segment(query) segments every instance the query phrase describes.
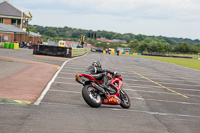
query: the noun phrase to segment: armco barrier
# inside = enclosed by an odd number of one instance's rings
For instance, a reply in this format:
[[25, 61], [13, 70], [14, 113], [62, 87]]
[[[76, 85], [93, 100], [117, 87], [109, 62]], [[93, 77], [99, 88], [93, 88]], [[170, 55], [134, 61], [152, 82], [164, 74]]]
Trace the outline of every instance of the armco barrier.
[[[137, 53], [127, 52], [119, 52], [119, 55], [124, 55], [122, 54], [129, 55], [141, 55], [141, 53]], [[111, 51], [110, 54], [116, 54], [116, 51]], [[106, 54], [106, 52], [107, 51], [103, 50], [103, 53]]]
[[112, 51], [109, 53], [114, 54], [115, 54], [115, 51]]
[[154, 56], [163, 57], [167, 57], [180, 58], [184, 58], [193, 59], [193, 57], [180, 56], [176, 56], [164, 55], [158, 55], [148, 54], [144, 54], [142, 55], [149, 56]]
[[67, 57], [72, 57], [72, 49], [68, 47], [51, 46], [45, 45], [34, 45], [33, 48], [33, 54], [37, 54], [48, 55], [54, 56]]

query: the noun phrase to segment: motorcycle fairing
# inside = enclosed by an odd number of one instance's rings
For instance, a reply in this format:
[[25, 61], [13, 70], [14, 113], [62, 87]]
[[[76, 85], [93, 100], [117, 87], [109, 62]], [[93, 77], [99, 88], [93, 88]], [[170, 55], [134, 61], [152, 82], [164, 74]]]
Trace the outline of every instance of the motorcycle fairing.
[[107, 104], [118, 105], [122, 104], [121, 103], [120, 97], [119, 99], [116, 95], [110, 95], [108, 99], [106, 98], [102, 100], [102, 104]]
[[96, 80], [93, 76], [92, 78], [92, 75], [86, 74], [78, 74], [74, 77], [76, 77], [76, 81], [82, 84], [84, 84], [80, 82], [79, 79], [79, 78], [83, 77], [87, 78], [91, 81], [94, 81], [101, 84], [104, 82], [101, 80], [100, 81]]

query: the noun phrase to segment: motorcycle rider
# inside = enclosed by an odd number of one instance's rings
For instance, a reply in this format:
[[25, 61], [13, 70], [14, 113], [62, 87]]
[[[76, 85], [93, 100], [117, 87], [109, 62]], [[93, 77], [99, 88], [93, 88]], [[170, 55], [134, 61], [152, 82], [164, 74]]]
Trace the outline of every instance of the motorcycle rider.
[[102, 69], [102, 66], [100, 62], [98, 61], [94, 61], [91, 66], [88, 67], [86, 71], [86, 73], [92, 75], [95, 79], [99, 80], [97, 79], [103, 79], [103, 83], [102, 85], [104, 89], [107, 89], [108, 87], [108, 78], [107, 73], [116, 74], [117, 74], [116, 70], [115, 72], [109, 71], [111, 70]]

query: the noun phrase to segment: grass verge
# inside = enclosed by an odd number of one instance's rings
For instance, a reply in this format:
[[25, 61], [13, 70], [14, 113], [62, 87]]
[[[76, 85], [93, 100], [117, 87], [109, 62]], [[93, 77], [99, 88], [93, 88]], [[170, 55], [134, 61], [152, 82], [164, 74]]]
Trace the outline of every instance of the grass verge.
[[13, 100], [5, 98], [0, 98], [0, 103], [13, 103], [20, 104], [24, 104], [28, 105], [32, 103], [28, 101], [27, 101]]
[[187, 59], [177, 58], [165, 57], [161, 57], [147, 56], [139, 56], [141, 57], [150, 59], [162, 61], [175, 64], [183, 66], [190, 68], [191, 68], [195, 69], [200, 70], [200, 62], [199, 60]]
[[0, 98], [0, 103], [18, 103], [16, 101], [4, 98]]

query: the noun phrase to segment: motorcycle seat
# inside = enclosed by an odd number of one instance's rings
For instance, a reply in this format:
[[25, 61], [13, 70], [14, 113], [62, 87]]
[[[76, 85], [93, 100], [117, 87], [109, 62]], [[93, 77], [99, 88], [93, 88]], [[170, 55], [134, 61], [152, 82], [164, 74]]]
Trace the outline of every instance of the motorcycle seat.
[[103, 74], [95, 74], [91, 76], [97, 80], [101, 80], [103, 76]]

